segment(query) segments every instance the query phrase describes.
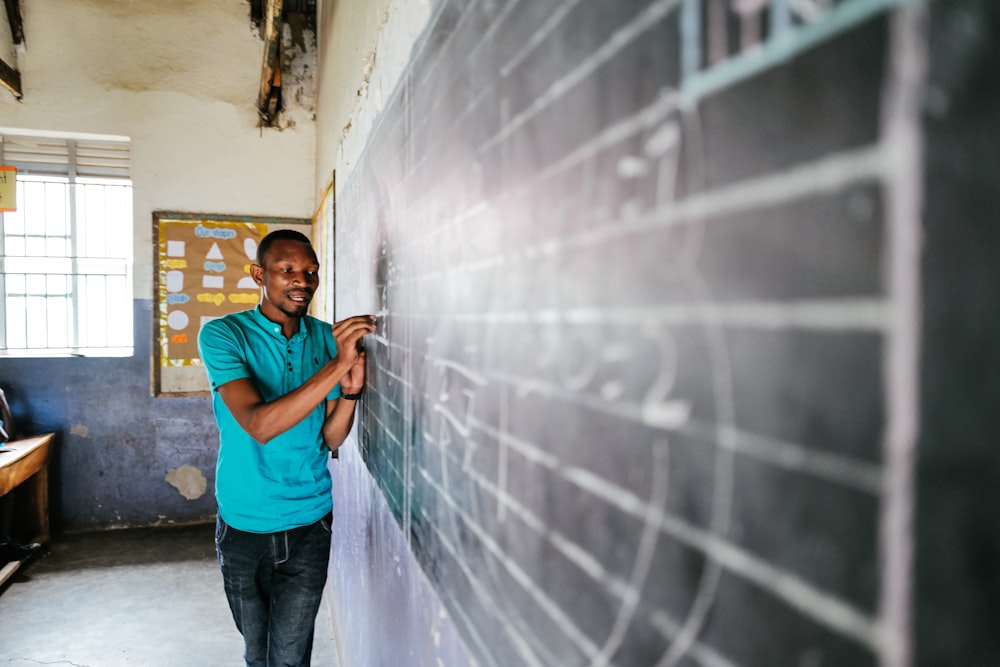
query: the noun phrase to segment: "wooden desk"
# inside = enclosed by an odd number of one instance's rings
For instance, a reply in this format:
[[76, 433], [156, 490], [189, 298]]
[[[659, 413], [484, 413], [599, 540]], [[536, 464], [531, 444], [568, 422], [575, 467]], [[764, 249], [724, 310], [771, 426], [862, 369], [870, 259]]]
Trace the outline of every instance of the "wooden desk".
[[[16, 507], [11, 527], [3, 526], [5, 531], [12, 527], [16, 533], [28, 536], [30, 541], [44, 543], [49, 540], [48, 467], [53, 447], [54, 433], [7, 442], [0, 449], [0, 502], [9, 494]], [[23, 562], [12, 561], [0, 566], [0, 585], [10, 578]]]

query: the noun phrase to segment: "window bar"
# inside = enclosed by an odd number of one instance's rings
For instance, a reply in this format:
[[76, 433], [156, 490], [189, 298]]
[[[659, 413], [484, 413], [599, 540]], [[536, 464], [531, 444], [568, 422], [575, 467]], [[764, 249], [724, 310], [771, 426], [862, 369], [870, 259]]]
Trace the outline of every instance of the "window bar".
[[68, 194], [70, 237], [72, 241], [71, 256], [71, 297], [69, 301], [70, 340], [69, 347], [75, 351], [82, 347], [80, 336], [80, 325], [81, 315], [79, 307], [80, 295], [79, 266], [80, 246], [80, 232], [77, 218], [78, 214], [76, 197], [77, 187], [77, 177], [76, 154], [77, 144], [75, 140], [68, 140], [67, 144], [69, 167], [69, 174]]

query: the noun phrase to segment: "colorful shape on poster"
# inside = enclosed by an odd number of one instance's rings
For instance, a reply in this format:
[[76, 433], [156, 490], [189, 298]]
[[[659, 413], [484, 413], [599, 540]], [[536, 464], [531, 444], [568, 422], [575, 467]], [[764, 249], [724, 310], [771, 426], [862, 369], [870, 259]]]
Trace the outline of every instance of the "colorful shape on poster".
[[184, 273], [182, 271], [175, 270], [166, 272], [166, 288], [168, 292], [180, 292], [183, 288]]
[[206, 256], [207, 259], [216, 260], [221, 260], [225, 257], [219, 247], [218, 243], [213, 243]]
[[169, 257], [183, 257], [186, 253], [186, 245], [185, 241], [171, 240], [167, 240], [167, 248], [166, 255]]
[[169, 313], [167, 320], [168, 326], [175, 330], [182, 330], [186, 328], [189, 322], [189, 317], [184, 311], [176, 310]]

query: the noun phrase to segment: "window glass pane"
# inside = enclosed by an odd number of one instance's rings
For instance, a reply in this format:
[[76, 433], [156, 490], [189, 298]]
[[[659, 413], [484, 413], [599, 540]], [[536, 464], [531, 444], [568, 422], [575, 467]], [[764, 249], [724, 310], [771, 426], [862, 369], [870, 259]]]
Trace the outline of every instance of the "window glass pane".
[[78, 201], [78, 232], [81, 236], [81, 243], [78, 249], [81, 255], [87, 257], [107, 257], [107, 245], [108, 229], [104, 203], [104, 186], [96, 185], [77, 185]]
[[46, 254], [46, 240], [44, 236], [31, 235], [26, 237], [26, 243], [25, 254], [29, 257], [44, 257]]
[[108, 304], [105, 286], [105, 278], [101, 276], [87, 276], [80, 279], [83, 287], [81, 294], [81, 317], [84, 321], [81, 331], [84, 346], [101, 346], [106, 345], [107, 337], [107, 329], [111, 326], [108, 320]]
[[5, 248], [7, 256], [24, 256], [26, 251], [25, 244], [25, 240], [23, 236], [7, 236], [5, 239]]
[[51, 236], [46, 238], [46, 256], [53, 257], [66, 257], [70, 255], [70, 246], [68, 237], [60, 236]]
[[43, 296], [29, 296], [26, 300], [26, 307], [25, 326], [27, 334], [28, 347], [35, 348], [43, 348], [47, 346], [47, 299]]
[[69, 298], [48, 297], [47, 321], [48, 343], [48, 347], [66, 348], [71, 347]]
[[27, 332], [25, 324], [26, 320], [26, 305], [24, 296], [17, 296], [15, 297], [8, 297], [6, 304], [6, 313], [7, 325], [6, 329], [7, 343], [8, 347], [23, 349], [27, 347]]
[[45, 198], [45, 184], [41, 182], [31, 181], [24, 182], [24, 195], [23, 204], [19, 204], [19, 208], [23, 207], [23, 215], [25, 216], [26, 226], [28, 230], [36, 233], [44, 228], [44, 222], [46, 213]]
[[128, 291], [128, 278], [124, 276], [107, 278], [107, 300], [111, 307], [107, 324], [108, 346], [128, 346], [132, 345], [133, 323], [132, 303], [130, 299], [124, 298]]
[[7, 274], [5, 277], [5, 282], [7, 293], [11, 295], [23, 295], [25, 290], [25, 276], [22, 274]]
[[69, 233], [67, 221], [67, 214], [66, 185], [61, 183], [45, 183], [46, 204], [45, 219], [45, 232], [49, 235], [65, 235]]
[[47, 293], [51, 296], [69, 296], [71, 292], [71, 288], [72, 280], [70, 276], [64, 275], [47, 275]]
[[109, 229], [109, 236], [107, 250], [109, 256], [120, 258], [129, 258], [132, 251], [132, 211], [131, 188], [120, 186], [106, 186], [107, 217]]
[[[29, 274], [26, 276], [27, 294], [34, 296], [44, 296], [46, 293], [46, 276], [41, 274]], [[29, 304], [29, 310], [31, 307], [30, 302]]]

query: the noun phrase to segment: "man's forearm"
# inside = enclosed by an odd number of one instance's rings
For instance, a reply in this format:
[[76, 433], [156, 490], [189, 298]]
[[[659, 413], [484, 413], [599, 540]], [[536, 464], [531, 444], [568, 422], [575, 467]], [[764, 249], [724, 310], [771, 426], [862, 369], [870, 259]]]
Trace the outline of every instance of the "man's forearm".
[[343, 443], [350, 431], [354, 420], [356, 401], [344, 398], [336, 399], [336, 403], [332, 412], [327, 418], [323, 427], [324, 442], [331, 451], [335, 450]]
[[[245, 414], [239, 415], [234, 411], [234, 417], [257, 442], [265, 444], [275, 437], [287, 431], [300, 422], [323, 401], [347, 370], [344, 363], [335, 359], [330, 361], [298, 388], [270, 402], [265, 402], [258, 396], [258, 402], [246, 406]], [[224, 394], [227, 405], [233, 405]], [[219, 391], [226, 391], [225, 384]]]

